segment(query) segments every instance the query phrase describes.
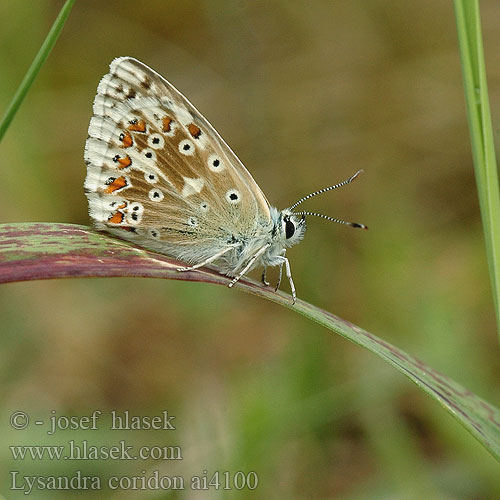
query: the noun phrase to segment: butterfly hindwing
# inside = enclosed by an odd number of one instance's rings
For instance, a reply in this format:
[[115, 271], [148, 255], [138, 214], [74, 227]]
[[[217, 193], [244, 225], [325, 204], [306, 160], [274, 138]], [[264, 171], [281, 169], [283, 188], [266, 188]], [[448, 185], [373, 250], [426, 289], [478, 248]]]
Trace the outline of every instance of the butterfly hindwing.
[[146, 247], [194, 262], [206, 257], [226, 244], [226, 240], [232, 232], [247, 234], [257, 225], [267, 223], [270, 218], [269, 205], [263, 193], [243, 165], [204, 117], [177, 90], [158, 74], [137, 60], [127, 57], [114, 60], [98, 86], [85, 151], [85, 159], [88, 167], [85, 185], [91, 215], [97, 227], [106, 229]]

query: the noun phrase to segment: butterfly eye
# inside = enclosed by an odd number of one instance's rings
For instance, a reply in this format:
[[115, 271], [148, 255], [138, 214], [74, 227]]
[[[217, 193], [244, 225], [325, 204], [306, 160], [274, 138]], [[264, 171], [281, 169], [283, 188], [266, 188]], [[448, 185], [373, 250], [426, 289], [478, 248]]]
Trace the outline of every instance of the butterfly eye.
[[226, 199], [229, 203], [234, 204], [235, 204], [239, 203], [240, 199], [240, 196], [238, 191], [234, 189], [230, 189], [226, 194]]
[[151, 148], [158, 149], [162, 149], [164, 146], [164, 139], [160, 134], [154, 133], [156, 134], [151, 134], [148, 138], [148, 144]]
[[208, 166], [211, 170], [215, 172], [219, 172], [223, 170], [225, 167], [224, 163], [221, 160], [217, 155], [210, 155], [208, 159]]
[[180, 142], [178, 148], [181, 154], [183, 154], [187, 156], [192, 156], [196, 150], [192, 141], [186, 139]]
[[148, 148], [144, 148], [142, 152], [143, 156], [148, 160], [152, 160], [155, 161], [156, 159], [156, 153], [152, 150]]
[[146, 181], [151, 184], [158, 182], [158, 178], [155, 173], [150, 173], [146, 172], [144, 175]]
[[294, 235], [295, 231], [295, 225], [289, 218], [285, 219], [285, 233], [286, 239], [289, 239]]
[[148, 194], [151, 201], [153, 201], [158, 202], [163, 200], [164, 196], [163, 192], [161, 190], [157, 189], [151, 189]]

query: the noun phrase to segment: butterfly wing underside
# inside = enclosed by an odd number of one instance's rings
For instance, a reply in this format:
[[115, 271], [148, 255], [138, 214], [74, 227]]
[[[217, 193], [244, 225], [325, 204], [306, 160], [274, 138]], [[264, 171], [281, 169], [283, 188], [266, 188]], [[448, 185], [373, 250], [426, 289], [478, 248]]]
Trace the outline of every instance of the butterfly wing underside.
[[266, 227], [270, 221], [269, 203], [251, 175], [215, 130], [184, 96], [160, 75], [142, 63], [130, 57], [117, 58], [111, 63], [109, 73], [103, 77], [97, 89], [85, 152], [87, 167], [85, 189], [89, 203], [89, 211], [95, 225], [145, 247], [195, 263], [209, 257], [228, 244], [232, 235], [251, 236], [256, 227]]

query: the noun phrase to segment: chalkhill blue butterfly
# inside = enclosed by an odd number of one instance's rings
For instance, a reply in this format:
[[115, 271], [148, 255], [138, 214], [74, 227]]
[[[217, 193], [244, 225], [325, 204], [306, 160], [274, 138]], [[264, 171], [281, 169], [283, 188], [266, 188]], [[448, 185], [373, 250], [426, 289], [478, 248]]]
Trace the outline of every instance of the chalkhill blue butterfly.
[[302, 202], [314, 196], [351, 183], [361, 172], [338, 184], [315, 191], [281, 211], [272, 206], [245, 167], [212, 126], [180, 92], [161, 76], [146, 65], [131, 57], [121, 57], [112, 61], [109, 71], [98, 84], [85, 150], [87, 173], [85, 187], [90, 215], [96, 226], [143, 247], [186, 262], [190, 266], [179, 268], [180, 273], [213, 263], [221, 273], [233, 277], [230, 287], [255, 266], [263, 266], [262, 281], [267, 286], [266, 267], [279, 265], [279, 286], [284, 265], [295, 304], [296, 294], [286, 249], [300, 242], [306, 232], [306, 216], [313, 215], [358, 228], [367, 228], [362, 224], [348, 222], [312, 212], [293, 210]]

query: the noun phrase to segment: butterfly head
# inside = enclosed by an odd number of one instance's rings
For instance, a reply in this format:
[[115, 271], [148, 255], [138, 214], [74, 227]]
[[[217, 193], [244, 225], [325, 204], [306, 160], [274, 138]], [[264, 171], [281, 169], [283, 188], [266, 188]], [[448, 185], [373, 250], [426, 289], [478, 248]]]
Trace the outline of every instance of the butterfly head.
[[298, 216], [292, 213], [291, 209], [286, 209], [279, 212], [279, 216], [276, 224], [277, 234], [283, 245], [286, 248], [290, 247], [300, 242], [305, 235], [306, 227], [305, 215], [300, 215]]

